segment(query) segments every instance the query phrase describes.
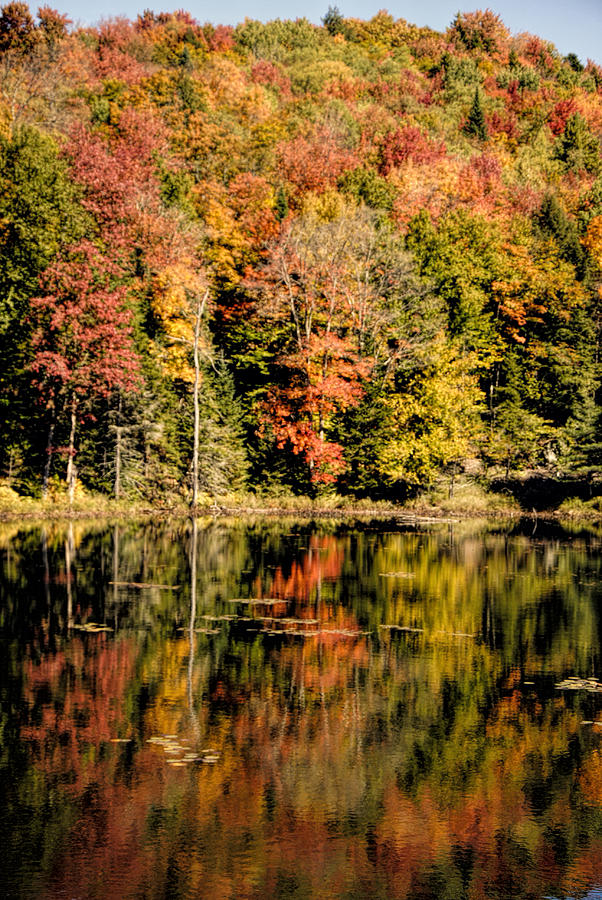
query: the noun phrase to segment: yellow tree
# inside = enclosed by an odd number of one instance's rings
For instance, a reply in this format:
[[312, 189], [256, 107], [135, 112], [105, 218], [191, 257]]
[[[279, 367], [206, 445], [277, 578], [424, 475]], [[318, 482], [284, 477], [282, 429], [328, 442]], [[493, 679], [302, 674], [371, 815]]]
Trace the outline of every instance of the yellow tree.
[[399, 483], [417, 486], [428, 486], [441, 468], [453, 464], [469, 455], [479, 437], [482, 426], [480, 418], [484, 399], [475, 374], [475, 360], [473, 356], [460, 354], [441, 337], [430, 348], [428, 365], [413, 378], [403, 391], [393, 392], [383, 400], [386, 425], [379, 454], [378, 465], [381, 477], [389, 484]]
[[[199, 494], [199, 448], [200, 418], [199, 397], [201, 381], [201, 355], [209, 356], [207, 345], [201, 342], [202, 321], [209, 297], [209, 289], [204, 272], [192, 259], [167, 266], [156, 276], [152, 304], [153, 313], [161, 325], [166, 341], [163, 351], [163, 368], [170, 377], [193, 385], [193, 403], [194, 415], [192, 471], [192, 506], [197, 507]], [[192, 367], [189, 361], [192, 351]]]

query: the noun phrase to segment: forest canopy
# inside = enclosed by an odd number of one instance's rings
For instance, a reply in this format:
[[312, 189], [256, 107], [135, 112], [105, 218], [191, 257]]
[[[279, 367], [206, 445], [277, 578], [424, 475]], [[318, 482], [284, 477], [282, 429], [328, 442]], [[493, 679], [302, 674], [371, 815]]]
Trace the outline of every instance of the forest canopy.
[[149, 499], [191, 495], [193, 480], [209, 497], [250, 488], [285, 488], [301, 494], [335, 490], [357, 496], [402, 498], [471, 460], [491, 473], [550, 466], [557, 472], [593, 477], [602, 465], [600, 335], [602, 317], [602, 68], [530, 34], [512, 35], [492, 10], [459, 13], [443, 34], [381, 12], [368, 21], [347, 17], [331, 6], [318, 27], [305, 20], [246, 21], [234, 27], [200, 23], [184, 11], [107, 20], [95, 27], [75, 27], [58, 11], [12, 2], [0, 8], [0, 476], [20, 493], [40, 495], [65, 482], [78, 489]]

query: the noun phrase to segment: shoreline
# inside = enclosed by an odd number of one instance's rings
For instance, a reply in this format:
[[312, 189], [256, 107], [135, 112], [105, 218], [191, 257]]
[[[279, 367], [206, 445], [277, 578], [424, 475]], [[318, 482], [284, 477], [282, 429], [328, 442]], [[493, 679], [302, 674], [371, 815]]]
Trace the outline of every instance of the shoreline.
[[244, 504], [217, 504], [199, 506], [193, 509], [182, 504], [166, 506], [106, 501], [97, 505], [76, 503], [71, 507], [66, 504], [24, 500], [22, 506], [0, 507], [0, 523], [60, 521], [125, 521], [214, 518], [296, 518], [305, 520], [318, 519], [400, 519], [409, 522], [423, 522], [460, 521], [469, 519], [512, 520], [529, 519], [543, 522], [594, 525], [602, 522], [602, 511], [576, 509], [571, 512], [554, 509], [544, 510], [526, 509], [510, 504], [506, 507], [482, 508], [466, 504], [443, 505], [417, 504], [410, 506], [382, 503], [366, 504], [362, 503], [336, 506], [308, 501], [299, 505], [271, 504], [252, 506]]

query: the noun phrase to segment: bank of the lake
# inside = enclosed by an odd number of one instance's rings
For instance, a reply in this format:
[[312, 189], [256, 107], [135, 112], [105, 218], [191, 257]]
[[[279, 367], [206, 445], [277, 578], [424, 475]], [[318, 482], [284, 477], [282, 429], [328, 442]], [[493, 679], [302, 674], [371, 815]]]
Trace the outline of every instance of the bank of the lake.
[[602, 520], [602, 501], [587, 483], [540, 477], [482, 482], [460, 479], [451, 491], [447, 483], [419, 494], [403, 503], [384, 500], [359, 499], [334, 493], [325, 493], [316, 497], [300, 496], [287, 492], [274, 493], [248, 492], [211, 497], [206, 494], [201, 494], [201, 501], [194, 510], [183, 496], [162, 497], [151, 502], [131, 498], [117, 500], [111, 496], [80, 491], [71, 505], [65, 493], [57, 493], [46, 499], [20, 495], [6, 485], [0, 485], [0, 521], [20, 520], [29, 522], [71, 520], [132, 521], [136, 520], [217, 516], [296, 516], [302, 519], [396, 517], [407, 519], [476, 518], [513, 518], [530, 517], [545, 520], [595, 523]]

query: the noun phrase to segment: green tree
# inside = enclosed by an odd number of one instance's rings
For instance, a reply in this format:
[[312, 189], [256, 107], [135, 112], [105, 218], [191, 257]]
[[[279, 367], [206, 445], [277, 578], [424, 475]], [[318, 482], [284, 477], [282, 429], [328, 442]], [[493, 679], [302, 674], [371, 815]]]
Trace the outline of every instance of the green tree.
[[540, 235], [545, 239], [553, 239], [556, 243], [562, 257], [573, 265], [580, 279], [584, 278], [587, 273], [587, 257], [584, 249], [579, 239], [576, 223], [569, 218], [563, 205], [556, 195], [552, 193], [547, 193], [535, 218], [536, 227]]
[[344, 32], [344, 20], [337, 6], [329, 6], [326, 13], [322, 19], [322, 23], [328, 32], [333, 36]]
[[557, 140], [555, 146], [555, 157], [562, 162], [568, 171], [578, 172], [583, 171], [598, 175], [602, 169], [600, 142], [590, 130], [586, 121], [579, 113], [574, 113], [567, 121], [564, 132]]
[[496, 228], [481, 217], [458, 211], [447, 216], [435, 227], [427, 213], [422, 212], [410, 222], [406, 243], [416, 258], [418, 273], [430, 280], [434, 293], [441, 299], [450, 334], [463, 342], [468, 349], [478, 351], [484, 359], [495, 347], [495, 328], [491, 300], [491, 285], [497, 274], [502, 256], [499, 235]]
[[39, 290], [38, 277], [55, 257], [61, 247], [81, 236], [86, 226], [86, 217], [78, 201], [78, 192], [70, 180], [66, 163], [61, 159], [57, 143], [49, 136], [32, 127], [25, 126], [14, 130], [11, 138], [0, 138], [0, 455], [4, 460], [3, 467], [9, 466], [15, 447], [25, 448], [33, 445], [34, 452], [43, 452], [38, 440], [40, 427], [34, 423], [38, 413], [25, 371], [31, 352], [28, 313], [30, 299]]
[[475, 90], [473, 101], [464, 126], [465, 133], [476, 137], [482, 141], [486, 141], [488, 136], [487, 127], [483, 110], [481, 95], [478, 86]]

